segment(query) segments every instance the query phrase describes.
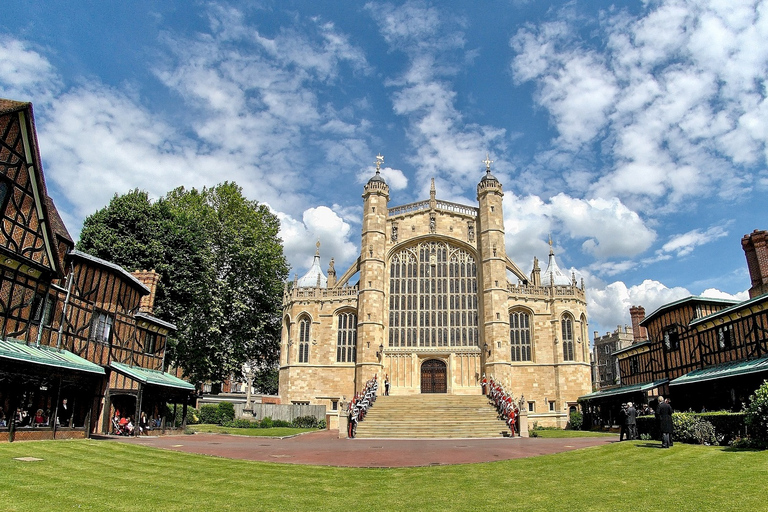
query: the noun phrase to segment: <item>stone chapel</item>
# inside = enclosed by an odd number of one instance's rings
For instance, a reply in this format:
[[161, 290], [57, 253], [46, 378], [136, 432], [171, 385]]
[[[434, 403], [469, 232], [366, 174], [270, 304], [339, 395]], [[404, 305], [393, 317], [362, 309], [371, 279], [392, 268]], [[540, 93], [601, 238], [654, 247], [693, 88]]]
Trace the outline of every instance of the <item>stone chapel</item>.
[[591, 391], [590, 355], [584, 282], [579, 285], [558, 267], [551, 244], [547, 268], [542, 272], [536, 257], [529, 277], [506, 255], [501, 184], [491, 173], [489, 158], [485, 158], [486, 172], [477, 186], [476, 207], [437, 200], [433, 179], [429, 200], [389, 207], [389, 187], [379, 172], [383, 157], [377, 156], [377, 172], [364, 187], [361, 251], [356, 261], [338, 278], [331, 258], [326, 277], [320, 266], [319, 242], [312, 267], [303, 277], [295, 279], [284, 292], [279, 382], [281, 403], [325, 405], [328, 411], [337, 410], [374, 376], [389, 377], [392, 395], [427, 393], [480, 394], [483, 375], [495, 378], [527, 406], [530, 421], [538, 421], [540, 425], [566, 426], [570, 410], [576, 410], [578, 397]]

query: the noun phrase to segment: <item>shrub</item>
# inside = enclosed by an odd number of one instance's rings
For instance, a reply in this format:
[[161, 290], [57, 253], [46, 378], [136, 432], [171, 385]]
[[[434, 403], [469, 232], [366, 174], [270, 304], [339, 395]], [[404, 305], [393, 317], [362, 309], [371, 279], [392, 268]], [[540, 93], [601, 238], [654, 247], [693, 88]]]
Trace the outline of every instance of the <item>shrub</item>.
[[293, 427], [293, 425], [291, 422], [283, 420], [273, 420], [272, 423], [272, 427]]
[[692, 413], [675, 413], [672, 415], [673, 427], [673, 439], [681, 442], [693, 444], [705, 444], [716, 445], [718, 442], [713, 425], [708, 421], [701, 418], [696, 414]]
[[640, 436], [647, 435], [649, 439], [660, 439], [661, 437], [658, 426], [658, 421], [657, 423], [655, 416], [641, 416], [637, 418], [637, 429]]
[[745, 423], [748, 429], [749, 437], [754, 440], [759, 444], [765, 445], [768, 441], [768, 381], [764, 381], [762, 385], [750, 397], [750, 403], [746, 411]]
[[732, 413], [727, 411], [714, 411], [716, 412], [699, 413], [697, 416], [711, 423], [715, 429], [719, 444], [729, 444], [733, 439], [743, 436], [745, 431], [745, 420], [746, 414], [743, 412]]
[[187, 424], [198, 424], [201, 422], [200, 417], [200, 413], [196, 408], [187, 407]]
[[261, 420], [260, 425], [259, 423], [260, 428], [272, 428], [273, 426], [273, 421], [271, 417], [267, 416]]
[[301, 416], [297, 417], [293, 420], [293, 426], [297, 428], [318, 428], [318, 419], [313, 416]]
[[234, 405], [230, 402], [220, 402], [217, 407], [218, 423], [223, 424], [231, 421], [235, 419], [235, 414]]
[[210, 404], [205, 404], [200, 406], [200, 423], [209, 424], [218, 424], [219, 420], [218, 409], [216, 405]]
[[319, 429], [323, 429], [323, 430], [327, 428], [327, 424], [325, 419], [321, 419], [323, 420], [319, 420], [317, 428]]
[[570, 414], [570, 428], [573, 430], [581, 430], [583, 423], [583, 414], [579, 411], [572, 411]]

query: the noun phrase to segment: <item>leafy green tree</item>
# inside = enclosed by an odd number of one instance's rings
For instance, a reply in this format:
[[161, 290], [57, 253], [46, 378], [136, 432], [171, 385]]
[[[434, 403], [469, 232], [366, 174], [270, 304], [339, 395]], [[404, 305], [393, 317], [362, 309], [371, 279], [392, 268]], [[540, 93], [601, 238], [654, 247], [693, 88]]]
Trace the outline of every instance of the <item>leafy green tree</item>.
[[768, 445], [768, 379], [750, 396], [750, 403], [746, 410], [745, 422], [748, 428], [749, 436], [760, 446], [764, 446]]
[[256, 361], [269, 366], [276, 364], [279, 350], [280, 312], [283, 285], [289, 270], [278, 234], [279, 220], [266, 206], [245, 198], [240, 187], [233, 183], [226, 182], [204, 190], [178, 188], [155, 202], [151, 202], [146, 192], [135, 190], [123, 196], [115, 196], [109, 205], [86, 219], [77, 248], [130, 269], [156, 269], [162, 277], [157, 291], [155, 315], [176, 325], [177, 329], [170, 341], [169, 359], [179, 364], [193, 381], [221, 380], [233, 373], [239, 374], [244, 361]]
[[274, 395], [278, 393], [279, 373], [277, 366], [270, 366], [272, 367], [263, 368], [256, 371], [253, 380], [253, 387], [260, 393]]

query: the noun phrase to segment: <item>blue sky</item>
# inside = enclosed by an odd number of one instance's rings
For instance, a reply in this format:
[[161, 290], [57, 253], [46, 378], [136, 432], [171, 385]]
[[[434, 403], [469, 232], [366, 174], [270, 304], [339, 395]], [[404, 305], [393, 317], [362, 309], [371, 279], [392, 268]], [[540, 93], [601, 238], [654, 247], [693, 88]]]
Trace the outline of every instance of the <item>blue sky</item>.
[[268, 204], [281, 217], [286, 253], [295, 273], [304, 274], [320, 238], [324, 269], [332, 256], [342, 273], [359, 253], [362, 186], [374, 171], [375, 155], [385, 155], [383, 174], [390, 186], [390, 207], [428, 198], [430, 178], [435, 178], [438, 198], [473, 205], [486, 151], [494, 161], [493, 172], [503, 184], [508, 255], [528, 273], [534, 256], [546, 260], [550, 233], [561, 268], [574, 269], [588, 287], [590, 329], [605, 332], [629, 322], [629, 305], [643, 305], [648, 313], [664, 303], [690, 294], [745, 298], [749, 280], [740, 238], [755, 229], [766, 229], [768, 110], [768, 7], [767, 2], [659, 0], [616, 3], [583, 1], [551, 3], [536, 1], [367, 3], [350, 1], [200, 2], [32, 2], [13, 0], [4, 4], [4, 25], [0, 30], [0, 97], [33, 102], [48, 188], [72, 234], [77, 238], [84, 219], [115, 196], [139, 187], [157, 198], [178, 186], [202, 188], [227, 180], [238, 182], [249, 198]]

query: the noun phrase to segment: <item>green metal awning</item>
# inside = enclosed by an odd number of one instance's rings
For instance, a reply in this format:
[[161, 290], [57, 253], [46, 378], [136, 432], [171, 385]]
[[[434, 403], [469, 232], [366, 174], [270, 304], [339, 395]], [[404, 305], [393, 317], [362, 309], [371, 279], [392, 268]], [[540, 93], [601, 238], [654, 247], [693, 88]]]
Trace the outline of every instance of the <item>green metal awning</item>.
[[116, 371], [144, 384], [181, 389], [185, 390], [194, 391], [196, 386], [176, 377], [170, 374], [155, 370], [129, 366], [121, 363], [111, 362], [110, 367]]
[[695, 370], [670, 382], [670, 386], [695, 383], [761, 372], [768, 372], [768, 356], [759, 359], [735, 361], [721, 364], [701, 369]]
[[0, 359], [7, 359], [31, 363], [41, 365], [61, 368], [103, 375], [105, 374], [104, 368], [98, 365], [78, 356], [71, 352], [53, 347], [30, 345], [22, 341], [11, 339], [0, 340]]
[[646, 383], [624, 386], [598, 391], [585, 395], [579, 397], [578, 400], [590, 400], [638, 392], [644, 392], [661, 386], [667, 383], [669, 379], [663, 379], [657, 381]]

